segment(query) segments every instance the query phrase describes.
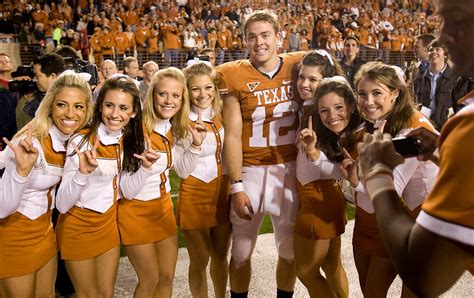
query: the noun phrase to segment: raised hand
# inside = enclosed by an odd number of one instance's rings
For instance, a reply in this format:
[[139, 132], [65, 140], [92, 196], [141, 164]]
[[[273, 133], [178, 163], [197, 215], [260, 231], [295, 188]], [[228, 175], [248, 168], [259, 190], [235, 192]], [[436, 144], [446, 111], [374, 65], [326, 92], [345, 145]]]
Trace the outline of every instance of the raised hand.
[[422, 153], [416, 157], [420, 160], [426, 161], [431, 159], [435, 164], [439, 164], [438, 156], [436, 156], [435, 152], [437, 148], [437, 144], [439, 136], [438, 134], [423, 127], [419, 127], [409, 132], [408, 136], [412, 136], [418, 139], [421, 143], [422, 149]]
[[255, 214], [254, 213], [250, 200], [245, 192], [238, 192], [232, 195], [232, 202], [233, 208], [237, 215], [239, 217], [246, 220], [251, 220], [251, 214]]
[[16, 166], [16, 171], [20, 176], [27, 177], [36, 163], [39, 155], [38, 149], [34, 147], [32, 139], [32, 129], [30, 125], [28, 125], [28, 130], [26, 138], [20, 140], [16, 146], [5, 138], [3, 140], [10, 148], [13, 152], [15, 156]]
[[359, 182], [358, 167], [358, 162], [352, 158], [352, 157], [348, 151], [344, 148], [343, 147], [343, 151], [345, 158], [341, 163], [340, 168], [343, 175], [346, 180], [350, 183], [352, 187], [356, 187], [357, 186]]
[[84, 175], [88, 175], [92, 173], [97, 167], [98, 166], [97, 157], [97, 148], [99, 147], [100, 141], [99, 135], [96, 135], [96, 137], [95, 141], [91, 150], [86, 150], [82, 153], [80, 150], [74, 142], [72, 142], [73, 147], [79, 159], [79, 172]]
[[315, 160], [320, 157], [319, 156], [319, 151], [316, 147], [317, 137], [315, 132], [313, 129], [312, 116], [308, 116], [308, 121], [307, 128], [302, 129], [299, 134], [298, 137], [298, 141], [302, 144], [303, 148], [308, 156], [311, 160]]
[[134, 154], [134, 157], [141, 160], [142, 162], [142, 166], [146, 169], [151, 169], [152, 165], [160, 158], [160, 155], [155, 152], [152, 148], [152, 143], [150, 138], [148, 134], [146, 132], [145, 134], [146, 148], [142, 154], [141, 155], [137, 154]]
[[192, 143], [193, 145], [198, 147], [201, 145], [205, 138], [207, 133], [207, 129], [203, 121], [202, 120], [202, 112], [203, 111], [199, 110], [198, 115], [198, 119], [194, 123], [194, 125], [189, 125], [188, 130], [192, 136], [193, 141]]

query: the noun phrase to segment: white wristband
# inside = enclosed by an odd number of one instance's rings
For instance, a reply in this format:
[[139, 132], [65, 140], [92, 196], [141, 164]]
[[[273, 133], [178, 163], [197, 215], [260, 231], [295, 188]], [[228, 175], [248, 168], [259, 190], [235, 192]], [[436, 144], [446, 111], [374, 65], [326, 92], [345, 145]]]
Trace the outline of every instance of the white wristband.
[[242, 182], [237, 182], [239, 183], [234, 183], [230, 185], [230, 193], [233, 194], [240, 192], [244, 192], [244, 186]]
[[384, 174], [379, 174], [366, 181], [365, 186], [367, 190], [367, 192], [371, 200], [373, 200], [376, 196], [382, 192], [389, 190], [391, 190], [395, 191], [395, 189], [393, 179], [391, 176]]

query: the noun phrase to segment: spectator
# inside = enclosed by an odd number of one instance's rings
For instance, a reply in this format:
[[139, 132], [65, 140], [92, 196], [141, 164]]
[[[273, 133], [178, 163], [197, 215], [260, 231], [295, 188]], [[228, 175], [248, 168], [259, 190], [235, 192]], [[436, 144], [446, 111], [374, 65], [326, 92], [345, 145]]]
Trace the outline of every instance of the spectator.
[[166, 67], [172, 66], [179, 67], [180, 65], [179, 61], [180, 51], [181, 53], [180, 40], [178, 34], [178, 30], [176, 24], [169, 19], [168, 22], [161, 27], [161, 33], [163, 37], [163, 41], [165, 64]]
[[135, 80], [137, 80], [142, 79], [137, 75], [139, 75], [139, 71], [140, 71], [138, 62], [137, 58], [133, 57], [127, 57], [124, 59], [123, 74], [124, 74], [134, 79]]
[[139, 86], [140, 96], [141, 102], [143, 107], [145, 97], [154, 75], [159, 69], [159, 68], [158, 64], [153, 61], [149, 61], [142, 65], [144, 77], [143, 76], [143, 81], [141, 81]]
[[362, 65], [366, 63], [366, 62], [358, 57], [360, 49], [360, 44], [358, 38], [354, 36], [348, 36], [344, 41], [344, 55], [340, 62], [342, 68], [346, 77], [354, 90], [355, 86], [354, 85], [354, 79], [355, 75]]
[[415, 59], [408, 68], [407, 83], [409, 86], [413, 84], [414, 79], [421, 73], [425, 72], [428, 68], [428, 46], [435, 38], [432, 34], [424, 34], [417, 36], [414, 45], [413, 51]]
[[213, 67], [215, 66], [216, 62], [216, 57], [215, 50], [208, 48], [206, 48], [201, 51], [201, 55], [207, 56], [209, 59], [209, 61]]
[[447, 64], [448, 56], [448, 50], [447, 46], [438, 40], [434, 40], [428, 47], [428, 69], [421, 73], [414, 79], [413, 86], [415, 101], [421, 105], [421, 112], [433, 121], [436, 129], [440, 131], [442, 127], [447, 120], [449, 115], [453, 113], [451, 97], [451, 91], [457, 79], [453, 73], [451, 67]]
[[15, 118], [15, 109], [17, 105], [18, 99], [18, 94], [15, 92], [10, 92], [8, 89], [8, 81], [12, 79], [11, 74], [13, 70], [9, 55], [5, 53], [0, 53], [0, 150], [4, 149], [6, 144], [4, 144], [2, 138], [4, 137], [10, 140], [16, 132], [17, 130]]

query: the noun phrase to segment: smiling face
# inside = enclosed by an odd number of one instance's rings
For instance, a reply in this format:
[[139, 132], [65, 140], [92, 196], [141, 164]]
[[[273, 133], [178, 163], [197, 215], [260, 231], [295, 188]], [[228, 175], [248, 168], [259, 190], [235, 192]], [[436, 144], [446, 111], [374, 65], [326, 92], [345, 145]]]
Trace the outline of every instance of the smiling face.
[[188, 88], [190, 96], [191, 102], [193, 105], [201, 109], [205, 109], [212, 105], [215, 98], [215, 92], [216, 92], [214, 84], [210, 77], [207, 75], [194, 75], [188, 82]]
[[86, 117], [86, 108], [87, 96], [83, 91], [77, 88], [64, 87], [57, 94], [53, 102], [51, 115], [54, 123], [61, 132], [66, 135], [71, 135], [83, 125]]
[[246, 39], [247, 45], [252, 63], [258, 68], [263, 66], [264, 68], [267, 64], [276, 63], [277, 61], [277, 44], [280, 38], [280, 33], [275, 32], [274, 27], [268, 22], [256, 21], [248, 25], [246, 32]]
[[111, 89], [106, 92], [101, 107], [101, 117], [103, 122], [107, 127], [111, 131], [118, 131], [127, 125], [131, 118], [135, 116], [133, 108], [133, 96], [129, 93], [118, 90]]
[[357, 102], [360, 109], [364, 117], [370, 121], [375, 121], [384, 117], [392, 110], [399, 92], [397, 90], [391, 91], [386, 85], [380, 84], [373, 80], [366, 78], [362, 78], [359, 82], [357, 86]]
[[166, 77], [159, 80], [156, 85], [154, 92], [154, 108], [156, 113], [159, 118], [163, 120], [167, 120], [174, 116], [179, 110], [181, 106], [183, 96], [184, 88], [183, 84], [177, 80], [169, 77]]
[[299, 72], [297, 82], [297, 89], [301, 98], [304, 100], [313, 100], [313, 96], [315, 91], [319, 85], [323, 77], [318, 66], [314, 66], [302, 65]]
[[348, 126], [350, 119], [350, 115], [352, 111], [346, 104], [345, 99], [334, 92], [331, 92], [326, 94], [319, 98], [317, 108], [319, 116], [323, 125], [334, 133], [339, 134]]
[[444, 65], [445, 63], [446, 58], [444, 57], [446, 56], [445, 52], [442, 47], [431, 47], [429, 48], [428, 57], [428, 62], [431, 64]]

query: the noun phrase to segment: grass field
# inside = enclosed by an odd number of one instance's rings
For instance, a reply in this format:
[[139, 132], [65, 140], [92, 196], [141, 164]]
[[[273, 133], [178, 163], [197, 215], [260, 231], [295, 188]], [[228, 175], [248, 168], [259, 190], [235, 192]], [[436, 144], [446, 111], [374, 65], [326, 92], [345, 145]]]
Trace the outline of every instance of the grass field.
[[[174, 171], [170, 171], [170, 180], [172, 191], [172, 197], [174, 205], [176, 206], [176, 202], [179, 189], [179, 184], [180, 178], [176, 175]], [[273, 229], [271, 221], [269, 216], [265, 216], [263, 223], [260, 229], [260, 234], [271, 233], [273, 232]], [[353, 219], [354, 218], [355, 210], [353, 207], [348, 206], [347, 209], [348, 213], [348, 217], [349, 219]], [[179, 247], [184, 247], [185, 245], [183, 237], [181, 232], [179, 229]]]

